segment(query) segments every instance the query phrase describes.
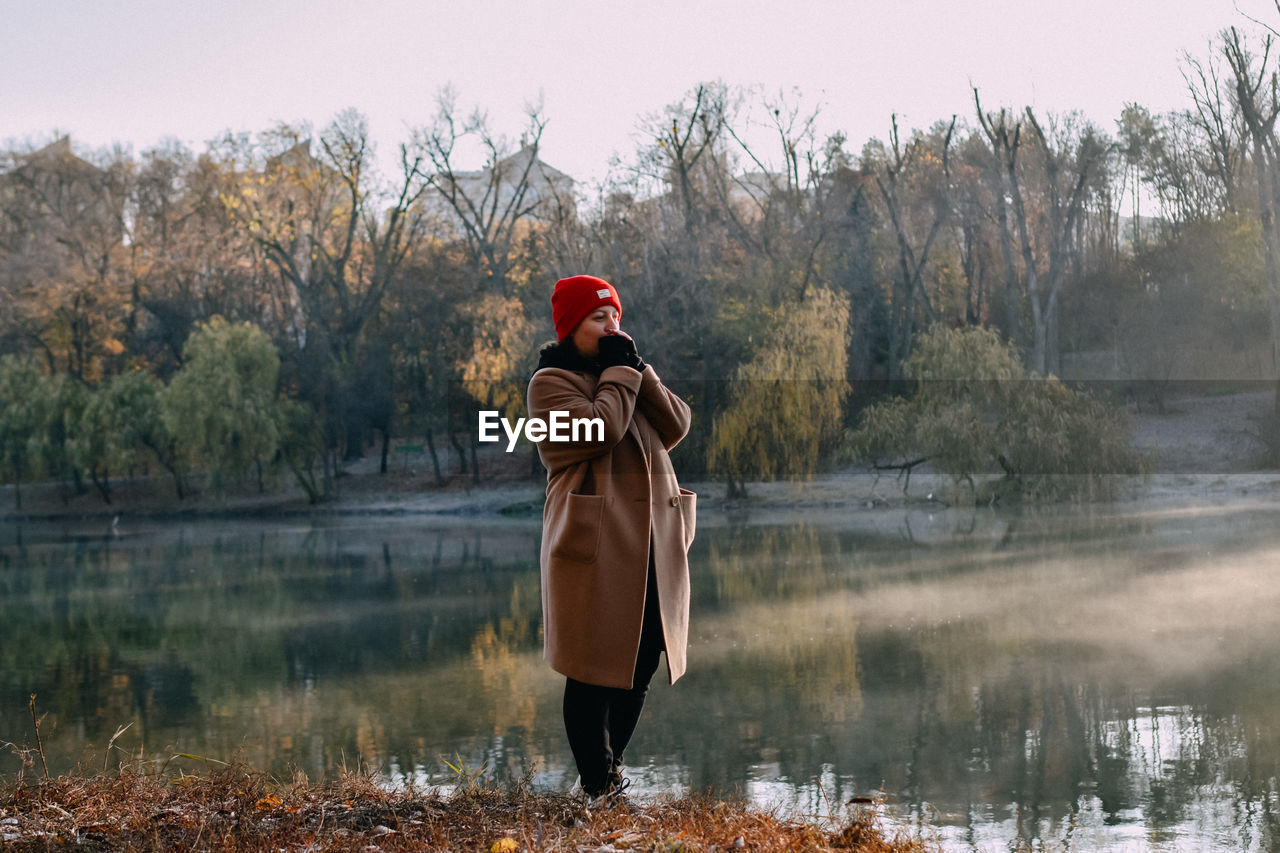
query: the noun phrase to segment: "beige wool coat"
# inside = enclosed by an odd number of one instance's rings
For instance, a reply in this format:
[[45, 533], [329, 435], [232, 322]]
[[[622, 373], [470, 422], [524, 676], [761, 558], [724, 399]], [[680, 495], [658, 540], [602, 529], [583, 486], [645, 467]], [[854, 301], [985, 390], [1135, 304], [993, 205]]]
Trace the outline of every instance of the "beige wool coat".
[[529, 416], [547, 419], [553, 410], [567, 411], [570, 418], [601, 418], [604, 423], [604, 441], [540, 442], [536, 446], [548, 473], [540, 558], [545, 656], [556, 672], [586, 683], [610, 687], [630, 688], [640, 640], [646, 593], [649, 551], [652, 545], [669, 678], [672, 684], [685, 672], [690, 593], [687, 552], [695, 534], [696, 494], [680, 488], [667, 453], [688, 433], [691, 410], [681, 398], [666, 388], [652, 366], [642, 372], [626, 366], [611, 366], [597, 376], [588, 372], [546, 366], [535, 373], [528, 387]]

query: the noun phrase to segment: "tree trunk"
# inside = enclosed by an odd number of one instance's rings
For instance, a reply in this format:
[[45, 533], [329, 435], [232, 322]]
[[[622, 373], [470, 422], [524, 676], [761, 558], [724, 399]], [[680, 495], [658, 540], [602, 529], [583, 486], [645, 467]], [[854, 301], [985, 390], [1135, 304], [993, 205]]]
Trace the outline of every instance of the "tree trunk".
[[435, 447], [433, 431], [429, 426], [426, 431], [426, 442], [433, 466], [435, 481], [437, 486], [443, 486], [444, 483], [439, 456]]
[[[1274, 428], [1280, 432], [1280, 224], [1277, 220], [1277, 214], [1280, 209], [1280, 147], [1273, 133], [1269, 142], [1263, 149], [1266, 165], [1265, 169], [1271, 204], [1260, 204], [1260, 210], [1264, 219], [1263, 231], [1265, 251], [1272, 358], [1272, 371], [1276, 384], [1273, 406], [1275, 417]], [[1265, 191], [1261, 185], [1262, 179], [1260, 175], [1260, 193]], [[1280, 443], [1280, 434], [1275, 440]]]
[[909, 278], [904, 282], [904, 301], [902, 315], [900, 336], [898, 342], [899, 353], [895, 363], [899, 365], [899, 376], [901, 376], [901, 363], [910, 358], [914, 328], [914, 301], [915, 291], [913, 279]]
[[1015, 211], [1019, 233], [1022, 257], [1025, 269], [1028, 296], [1032, 309], [1033, 331], [1033, 358], [1032, 368], [1041, 375], [1045, 375], [1045, 333], [1039, 289], [1038, 277], [1030, 240], [1029, 231], [1025, 209], [1015, 171], [1011, 173], [1011, 184]]
[[92, 481], [107, 505], [111, 505], [111, 492], [109, 478], [109, 473], [104, 467], [100, 478], [96, 467], [90, 471]]
[[977, 253], [974, 237], [974, 231], [971, 225], [966, 223], [962, 228], [963, 239], [961, 249], [962, 269], [965, 281], [965, 323], [976, 326], [980, 321], [980, 317], [982, 298], [982, 290], [978, 280]]
[[730, 473], [727, 478], [726, 499], [731, 500], [746, 499], [748, 496], [744, 481]]
[[450, 428], [448, 435], [448, 440], [457, 453], [459, 461], [459, 474], [465, 474], [467, 469], [467, 459], [466, 452], [458, 439], [457, 434]]
[[[1236, 101], [1252, 142], [1254, 165], [1258, 183], [1259, 207], [1264, 253], [1264, 264], [1269, 300], [1269, 310], [1272, 356], [1272, 373], [1277, 385], [1272, 409], [1280, 419], [1280, 268], [1280, 243], [1277, 239], [1276, 206], [1280, 201], [1276, 170], [1280, 156], [1280, 142], [1276, 135], [1276, 123], [1280, 113], [1280, 101], [1274, 88], [1274, 70], [1255, 76], [1250, 57], [1239, 32], [1233, 26], [1224, 35], [1223, 51], [1232, 70]], [[1272, 80], [1270, 91], [1265, 88], [1268, 79]]]
[[1061, 377], [1061, 349], [1059, 337], [1060, 333], [1059, 310], [1059, 289], [1056, 285], [1051, 287], [1046, 314], [1046, 375], [1051, 374]]
[[314, 505], [320, 502], [322, 495], [315, 482], [315, 478], [309, 462], [307, 468], [303, 469], [292, 456], [285, 454], [286, 463], [293, 472], [297, 481], [303, 488], [308, 497], [309, 504]]
[[998, 175], [997, 194], [997, 218], [999, 227], [1001, 254], [1005, 272], [1004, 299], [1005, 325], [1005, 333], [1009, 341], [1020, 350], [1023, 346], [1023, 334], [1021, 326], [1021, 310], [1018, 278], [1012, 251], [1012, 236], [1009, 228], [1007, 205], [1005, 199], [1003, 178]]

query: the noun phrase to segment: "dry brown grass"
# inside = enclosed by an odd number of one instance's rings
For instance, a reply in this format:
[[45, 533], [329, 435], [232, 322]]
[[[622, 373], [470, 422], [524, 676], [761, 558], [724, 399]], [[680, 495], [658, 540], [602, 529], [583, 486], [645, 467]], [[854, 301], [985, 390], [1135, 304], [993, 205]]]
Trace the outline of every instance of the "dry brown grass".
[[469, 784], [447, 794], [387, 790], [366, 774], [347, 774], [328, 784], [309, 784], [303, 776], [283, 783], [241, 765], [206, 775], [171, 778], [130, 767], [100, 776], [65, 776], [37, 784], [22, 780], [0, 783], [0, 846], [7, 851], [195, 851], [462, 850], [510, 853], [517, 851], [730, 851], [737, 849], [772, 851], [845, 849], [881, 853], [906, 853], [931, 849], [921, 841], [886, 834], [873, 810], [859, 809], [840, 825], [788, 819], [742, 804], [701, 796], [657, 799], [592, 811], [565, 795], [531, 792], [525, 784], [507, 790]]

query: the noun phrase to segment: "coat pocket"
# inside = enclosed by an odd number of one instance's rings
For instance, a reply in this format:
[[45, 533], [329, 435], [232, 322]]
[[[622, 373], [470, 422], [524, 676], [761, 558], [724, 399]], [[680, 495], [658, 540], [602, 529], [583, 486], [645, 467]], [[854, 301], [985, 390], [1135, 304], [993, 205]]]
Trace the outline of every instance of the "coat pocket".
[[598, 552], [604, 502], [604, 496], [582, 494], [570, 492], [564, 511], [564, 516], [556, 538], [551, 547], [551, 556], [577, 562], [591, 562], [595, 560]]
[[680, 506], [684, 530], [683, 546], [687, 552], [694, 538], [696, 525], [696, 510], [697, 494], [684, 488], [679, 488]]

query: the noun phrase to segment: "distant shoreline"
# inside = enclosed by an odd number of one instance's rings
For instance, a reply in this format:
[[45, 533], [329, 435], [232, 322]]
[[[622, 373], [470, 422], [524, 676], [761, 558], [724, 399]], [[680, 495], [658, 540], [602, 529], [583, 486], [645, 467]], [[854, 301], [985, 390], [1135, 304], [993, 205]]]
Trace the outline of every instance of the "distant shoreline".
[[[178, 502], [171, 479], [156, 476], [116, 482], [117, 501], [106, 505], [95, 490], [63, 500], [64, 486], [48, 483], [23, 486], [23, 510], [14, 510], [14, 486], [0, 486], [0, 522], [101, 521], [108, 525], [116, 518], [174, 519], [408, 515], [468, 518], [540, 518], [545, 483], [531, 475], [527, 453], [504, 454], [490, 449], [481, 458], [483, 483], [475, 487], [469, 474], [458, 473], [453, 457], [444, 460], [454, 468], [444, 487], [436, 485], [424, 457], [392, 457], [386, 474], [379, 473], [377, 456], [353, 461], [340, 478], [337, 498], [310, 505], [300, 488], [288, 481], [277, 492], [198, 493]], [[1169, 400], [1165, 413], [1131, 412], [1133, 447], [1150, 458], [1155, 472], [1148, 476], [1116, 475], [1114, 497], [1097, 505], [1142, 503], [1152, 507], [1280, 501], [1280, 469], [1258, 467], [1262, 449], [1252, 431], [1256, 419], [1268, 410], [1273, 397], [1270, 391], [1215, 396], [1191, 396]], [[713, 481], [684, 483], [699, 494], [699, 515], [709, 520], [723, 514], [800, 510], [830, 512], [919, 507], [946, 508], [949, 496], [960, 496], [964, 488], [923, 466], [911, 476], [909, 495], [902, 492], [903, 479], [894, 473], [849, 466], [820, 474], [807, 482], [748, 483], [746, 501], [726, 502], [724, 483]]]
[[[42, 506], [23, 513], [0, 512], [0, 523], [101, 523], [108, 534], [117, 516], [122, 520], [271, 519], [369, 517], [413, 517], [467, 520], [540, 520], [544, 484], [528, 481], [521, 483], [502, 482], [465, 490], [445, 490], [428, 493], [386, 493], [343, 496], [314, 506], [294, 496], [270, 495], [260, 498], [193, 500], [186, 506], [173, 501], [168, 507], [143, 505], [101, 505], [97, 508]], [[951, 505], [932, 495], [955, 488], [948, 477], [925, 473], [913, 477], [910, 493], [904, 495], [893, 475], [876, 476], [861, 469], [843, 469], [820, 475], [808, 482], [748, 483], [749, 498], [744, 501], [726, 501], [722, 482], [697, 482], [686, 484], [699, 494], [699, 520], [707, 523], [766, 514], [774, 517], [797, 512], [810, 519], [890, 511], [939, 511], [969, 508]], [[1152, 510], [1212, 506], [1280, 504], [1280, 471], [1256, 471], [1224, 474], [1157, 473], [1145, 478], [1134, 475], [1119, 476], [1113, 499], [1092, 502], [1089, 506], [1131, 509], [1137, 506]], [[1037, 504], [1036, 509], [1050, 511], [1063, 504]]]

